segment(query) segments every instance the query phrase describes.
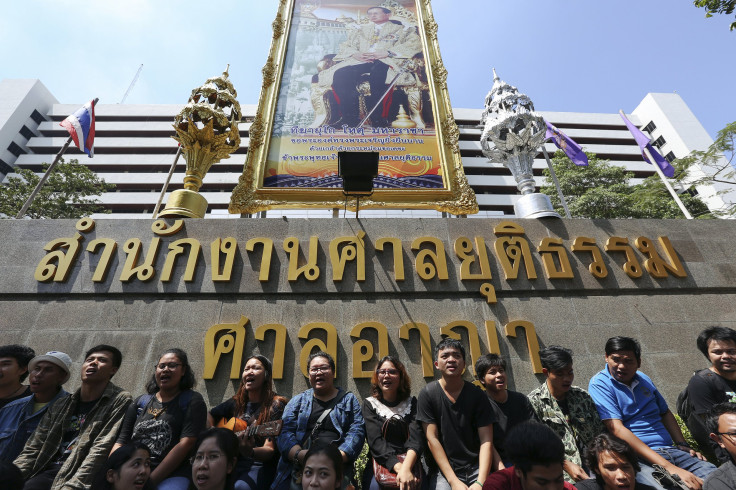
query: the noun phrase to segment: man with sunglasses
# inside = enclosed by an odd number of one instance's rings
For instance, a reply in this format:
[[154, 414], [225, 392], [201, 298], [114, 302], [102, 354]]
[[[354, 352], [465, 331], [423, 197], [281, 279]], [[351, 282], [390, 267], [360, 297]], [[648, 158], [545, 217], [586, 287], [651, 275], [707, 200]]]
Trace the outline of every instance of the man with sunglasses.
[[707, 425], [710, 432], [710, 438], [731, 457], [730, 459], [709, 475], [704, 482], [704, 490], [732, 490], [736, 488], [736, 464], [733, 463], [736, 458], [736, 403], [730, 402], [724, 402], [714, 406], [709, 414], [707, 421]]

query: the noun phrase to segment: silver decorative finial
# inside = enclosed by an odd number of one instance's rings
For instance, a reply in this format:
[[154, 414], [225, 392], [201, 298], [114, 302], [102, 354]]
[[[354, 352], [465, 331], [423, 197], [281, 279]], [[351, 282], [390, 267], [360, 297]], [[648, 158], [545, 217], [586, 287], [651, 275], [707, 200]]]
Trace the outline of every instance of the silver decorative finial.
[[545, 141], [546, 125], [543, 118], [535, 112], [532, 101], [515, 87], [499, 79], [494, 67], [494, 83], [485, 100], [485, 108], [481, 117], [481, 123], [483, 130], [480, 141], [483, 154], [492, 162], [502, 163], [512, 172], [522, 196], [515, 205], [515, 214], [521, 218], [560, 217], [554, 210], [548, 196], [536, 193], [533, 172], [533, 162], [540, 146]]

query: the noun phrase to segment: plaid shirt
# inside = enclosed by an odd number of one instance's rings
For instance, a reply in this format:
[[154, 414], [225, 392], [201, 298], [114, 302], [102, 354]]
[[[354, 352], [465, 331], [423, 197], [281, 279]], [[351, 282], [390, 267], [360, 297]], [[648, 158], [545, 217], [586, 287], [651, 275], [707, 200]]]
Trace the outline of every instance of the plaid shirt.
[[[50, 490], [85, 490], [91, 488], [94, 479], [104, 464], [116, 439], [125, 412], [132, 399], [130, 394], [109, 382], [101, 397], [88, 414], [80, 431], [78, 440], [71, 453], [63, 463], [52, 485]], [[65, 421], [75, 410], [80, 398], [80, 389], [74, 394], [56, 403], [49, 409], [28, 441], [23, 451], [14, 462], [21, 471], [26, 481], [49, 467], [58, 455], [62, 442]]]
[[[271, 488], [278, 488], [286, 480], [291, 478], [292, 464], [288, 457], [288, 452], [296, 445], [301, 445], [306, 435], [306, 430], [312, 410], [313, 398], [313, 389], [310, 388], [291, 399], [284, 410], [282, 417], [283, 423], [283, 428], [277, 440], [277, 444], [282, 456], [278, 464], [277, 475]], [[363, 447], [365, 436], [365, 427], [360, 403], [354, 394], [348, 392], [335, 406], [329, 415], [333, 425], [340, 435], [339, 439], [336, 443], [339, 449], [345, 453], [349, 462], [357, 459]]]
[[[570, 415], [565, 416], [555, 398], [551, 395], [546, 382], [530, 393], [528, 397], [531, 404], [540, 420], [551, 428], [562, 439], [565, 449], [565, 459], [579, 466], [583, 466], [582, 460], [579, 448], [584, 448], [596, 436], [605, 431], [594, 402], [590, 396], [585, 390], [575, 386], [571, 387], [566, 397]], [[565, 480], [573, 484], [574, 480], [565, 472]]]

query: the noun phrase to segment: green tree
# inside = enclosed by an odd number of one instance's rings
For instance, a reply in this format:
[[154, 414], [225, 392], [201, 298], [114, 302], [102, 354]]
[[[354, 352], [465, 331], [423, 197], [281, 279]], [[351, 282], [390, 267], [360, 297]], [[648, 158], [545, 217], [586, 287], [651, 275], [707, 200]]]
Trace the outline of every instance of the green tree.
[[[684, 215], [657, 174], [646, 178], [641, 184], [633, 186], [631, 196], [633, 200], [635, 215], [640, 218], [683, 219]], [[706, 204], [698, 197], [686, 192], [679, 194], [680, 200], [694, 218], [709, 219], [717, 217], [708, 209]], [[690, 182], [684, 183], [688, 175], [687, 169], [688, 165], [683, 162], [672, 162], [675, 169], [674, 179], [670, 179], [674, 188], [690, 186]]]
[[[99, 205], [99, 200], [90, 197], [112, 190], [115, 186], [107, 183], [87, 167], [75, 160], [66, 163], [62, 160], [55, 168], [27, 211], [26, 216], [33, 218], [68, 219], [77, 219], [95, 213], [110, 213]], [[30, 195], [40, 179], [34, 172], [28, 169], [18, 170], [19, 177], [9, 177], [6, 184], [0, 185], [0, 218], [14, 218]], [[43, 172], [48, 168], [48, 164], [44, 164]]]
[[[706, 17], [709, 18], [713, 16], [713, 14], [722, 14], [731, 15], [736, 9], [736, 0], [694, 0], [693, 4], [699, 8], [705, 8], [706, 12]], [[736, 21], [730, 24], [730, 30], [732, 31], [736, 29]]]
[[[707, 185], [716, 183], [725, 184], [732, 186], [736, 185], [736, 148], [736, 120], [719, 131], [714, 142], [705, 151], [694, 151], [688, 156], [675, 161], [675, 165], [682, 165], [685, 169], [695, 165], [699, 166], [703, 172], [690, 172], [689, 177], [689, 185]], [[727, 215], [736, 214], [736, 204], [729, 204], [727, 209], [723, 210], [722, 214]]]
[[[598, 158], [595, 154], [587, 153], [590, 164], [586, 167], [578, 167], [559, 149], [552, 158], [552, 163], [572, 217], [598, 219], [655, 218], [664, 219], [685, 217], [657, 175], [645, 179], [641, 184], [631, 186], [630, 181], [634, 174]], [[680, 198], [693, 216], [703, 218], [712, 217], [704, 203], [696, 197], [686, 194]], [[564, 216], [564, 211], [550, 176], [549, 170], [545, 168], [544, 173], [548, 180], [546, 185], [542, 186], [541, 191], [549, 196], [557, 212]], [[676, 181], [685, 175], [682, 164], [676, 167]]]

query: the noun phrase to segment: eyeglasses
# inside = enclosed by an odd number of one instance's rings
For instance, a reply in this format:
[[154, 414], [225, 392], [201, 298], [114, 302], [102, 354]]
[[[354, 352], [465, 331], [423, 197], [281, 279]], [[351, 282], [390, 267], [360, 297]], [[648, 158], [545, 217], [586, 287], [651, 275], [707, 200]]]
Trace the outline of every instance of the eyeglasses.
[[399, 374], [399, 371], [396, 369], [382, 369], [377, 372], [378, 376], [395, 376]]
[[221, 453], [217, 452], [211, 452], [213, 453], [206, 454], [202, 453], [198, 453], [189, 460], [192, 465], [198, 464], [196, 465], [201, 465], [205, 460], [210, 463], [217, 461], [222, 455]]
[[310, 374], [314, 374], [325, 373], [331, 371], [331, 370], [330, 366], [314, 366], [309, 369]]
[[160, 363], [155, 366], [159, 370], [163, 370], [168, 367], [171, 371], [182, 365], [181, 363], [170, 362], [168, 363]]
[[726, 436], [733, 442], [735, 438], [736, 440], [736, 432], [717, 432], [715, 433], [722, 436]]

